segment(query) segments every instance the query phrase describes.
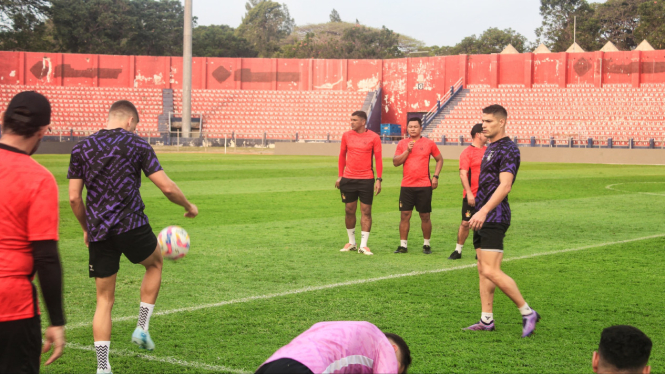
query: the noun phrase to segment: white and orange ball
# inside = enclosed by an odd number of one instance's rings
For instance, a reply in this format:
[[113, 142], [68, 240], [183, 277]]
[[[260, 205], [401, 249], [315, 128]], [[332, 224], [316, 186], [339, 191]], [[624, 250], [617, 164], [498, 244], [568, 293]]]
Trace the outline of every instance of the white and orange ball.
[[161, 231], [158, 236], [158, 243], [161, 249], [163, 256], [168, 259], [175, 260], [182, 258], [189, 252], [190, 246], [190, 239], [188, 234], [182, 227], [176, 226], [169, 226]]

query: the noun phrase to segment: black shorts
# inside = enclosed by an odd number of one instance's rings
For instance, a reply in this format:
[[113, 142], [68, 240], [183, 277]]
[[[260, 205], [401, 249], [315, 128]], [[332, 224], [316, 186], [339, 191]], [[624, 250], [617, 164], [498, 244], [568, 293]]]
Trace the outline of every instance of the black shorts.
[[39, 373], [41, 350], [42, 346], [40, 317], [38, 315], [31, 318], [4, 322], [0, 322], [0, 373]]
[[134, 264], [140, 263], [152, 255], [157, 247], [157, 239], [152, 230], [151, 226], [148, 224], [121, 234], [109, 237], [107, 240], [89, 243], [89, 277], [94, 278], [105, 278], [118, 273], [121, 254], [123, 254]]
[[503, 252], [503, 240], [509, 227], [509, 224], [499, 223], [485, 222], [480, 230], [474, 232], [473, 240], [474, 248], [488, 251]]
[[311, 370], [303, 364], [295, 360], [287, 358], [284, 358], [273, 361], [261, 366], [254, 374], [282, 374], [286, 373], [293, 374], [313, 374], [312, 370]]
[[430, 213], [432, 210], [431, 204], [432, 198], [432, 187], [401, 187], [399, 202], [399, 211], [413, 211], [414, 206], [419, 213]]
[[471, 217], [477, 212], [476, 207], [472, 207], [468, 205], [468, 201], [466, 197], [463, 198], [462, 213], [462, 221], [470, 221]]
[[374, 179], [352, 179], [342, 178], [340, 182], [340, 191], [343, 203], [351, 203], [355, 202], [359, 199], [361, 203], [368, 205], [372, 205], [374, 194]]

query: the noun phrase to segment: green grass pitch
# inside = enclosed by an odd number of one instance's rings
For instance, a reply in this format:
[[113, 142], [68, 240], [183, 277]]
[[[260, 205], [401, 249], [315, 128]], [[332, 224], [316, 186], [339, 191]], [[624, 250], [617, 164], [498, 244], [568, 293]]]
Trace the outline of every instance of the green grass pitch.
[[[456, 161], [446, 159], [439, 188], [434, 192], [432, 255], [421, 254], [422, 238], [418, 216], [413, 216], [408, 254], [396, 255], [392, 253], [399, 244], [397, 201], [402, 172], [386, 159], [382, 194], [375, 198], [370, 246], [375, 256], [338, 252], [347, 241], [339, 192], [333, 188], [337, 173], [336, 158], [206, 154], [160, 154], [164, 168], [201, 212], [195, 220], [184, 219], [182, 209], [168, 202], [146, 178], [141, 190], [154, 231], [170, 225], [182, 225], [190, 234], [193, 246], [188, 256], [178, 262], [165, 262], [162, 287], [150, 328], [157, 347], [154, 352], [141, 351], [129, 342], [138, 314], [139, 290], [143, 269], [123, 259], [118, 279], [110, 360], [115, 373], [166, 373], [253, 372], [266, 358], [312, 324], [326, 320], [368, 320], [384, 330], [403, 336], [413, 352], [412, 373], [587, 373], [602, 329], [613, 324], [632, 324], [642, 329], [655, 341], [651, 359], [653, 372], [665, 372], [665, 330], [658, 318], [665, 309], [663, 264], [665, 195], [665, 167], [523, 163], [510, 197], [514, 220], [507, 235], [504, 270], [516, 280], [528, 303], [544, 316], [533, 337], [521, 340], [521, 318], [511, 301], [497, 289], [494, 312], [497, 325], [496, 332], [468, 332], [461, 329], [479, 320], [480, 306], [471, 239], [467, 241], [461, 261], [449, 261], [460, 219], [461, 191]], [[94, 282], [87, 277], [87, 253], [78, 224], [68, 205], [66, 174], [69, 156], [34, 156], [54, 174], [59, 184], [61, 200], [61, 256], [64, 267], [68, 346], [61, 360], [42, 370], [46, 373], [90, 373], [96, 370], [91, 324], [95, 303]]]

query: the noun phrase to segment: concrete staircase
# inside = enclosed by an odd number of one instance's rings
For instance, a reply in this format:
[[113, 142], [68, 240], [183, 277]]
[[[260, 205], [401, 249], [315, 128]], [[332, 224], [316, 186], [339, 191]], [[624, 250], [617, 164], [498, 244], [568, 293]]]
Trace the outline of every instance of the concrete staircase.
[[[422, 134], [423, 136], [428, 137], [433, 131], [460, 102], [470, 93], [470, 89], [461, 89], [453, 98], [444, 108], [432, 121], [423, 131]], [[431, 140], [438, 141], [433, 139]]]
[[174, 95], [172, 89], [162, 89], [162, 97], [163, 107], [162, 114], [158, 116], [158, 131], [165, 133], [171, 130], [168, 128], [169, 122], [169, 113], [174, 111]]

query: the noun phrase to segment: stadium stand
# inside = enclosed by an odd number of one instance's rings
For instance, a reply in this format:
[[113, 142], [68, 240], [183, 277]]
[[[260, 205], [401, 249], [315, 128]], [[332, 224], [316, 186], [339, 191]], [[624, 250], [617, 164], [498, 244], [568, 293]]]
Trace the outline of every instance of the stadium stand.
[[455, 103], [449, 113], [443, 112], [433, 120], [430, 138], [440, 141], [443, 136], [456, 142], [461, 135], [465, 142], [470, 142], [469, 128], [471, 124], [479, 122], [482, 108], [491, 103], [499, 104], [507, 108], [509, 115], [509, 133], [523, 143], [529, 143], [534, 136], [536, 144], [547, 144], [551, 141], [566, 142], [572, 137], [574, 144], [585, 144], [591, 138], [595, 144], [606, 144], [608, 138], [612, 138], [613, 145], [626, 146], [632, 137], [635, 146], [647, 146], [650, 138], [661, 144], [665, 138], [665, 132], [662, 127], [665, 92], [665, 84], [645, 84], [640, 88], [633, 88], [628, 85], [608, 85], [601, 88], [590, 86], [570, 86], [566, 88], [547, 86], [535, 86], [530, 89], [522, 87], [502, 87], [495, 89], [484, 87], [473, 87], [465, 91], [462, 99]]

